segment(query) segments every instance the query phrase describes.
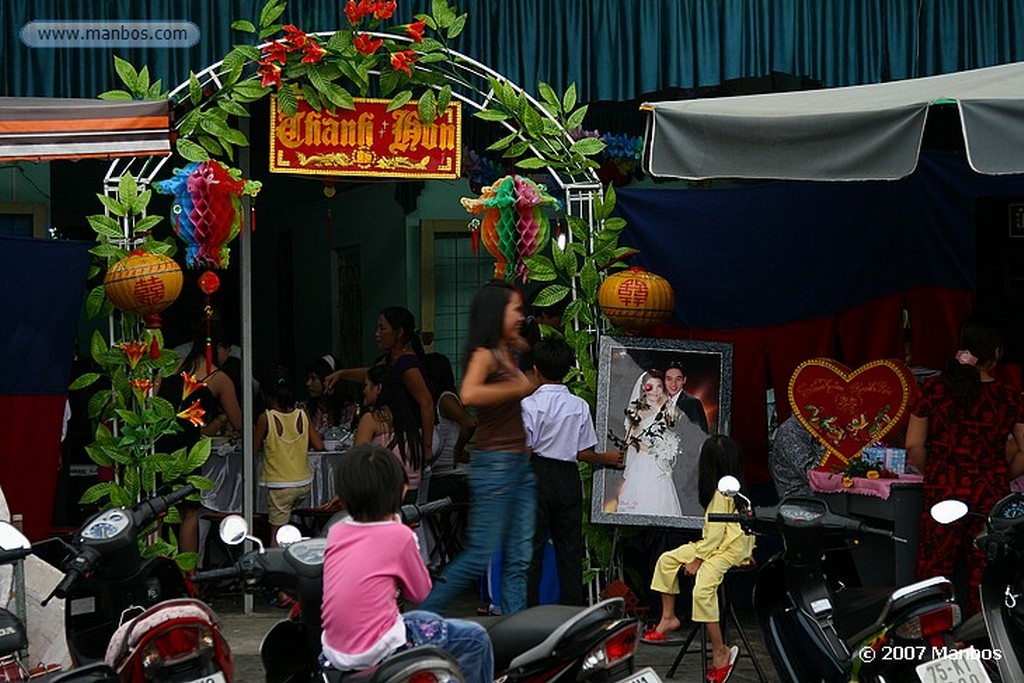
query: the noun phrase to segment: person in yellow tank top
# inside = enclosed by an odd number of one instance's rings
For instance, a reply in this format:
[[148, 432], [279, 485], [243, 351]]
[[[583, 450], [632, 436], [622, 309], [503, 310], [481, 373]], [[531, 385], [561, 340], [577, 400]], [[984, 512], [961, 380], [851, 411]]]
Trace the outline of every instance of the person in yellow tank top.
[[646, 633], [643, 641], [654, 644], [666, 643], [666, 635], [678, 629], [682, 625], [675, 613], [676, 596], [679, 592], [678, 571], [694, 577], [692, 597], [692, 621], [704, 623], [712, 648], [712, 666], [708, 672], [708, 680], [714, 683], [724, 683], [731, 673], [738, 649], [725, 644], [721, 628], [717, 590], [729, 569], [752, 561], [754, 538], [744, 533], [739, 523], [707, 522], [707, 515], [711, 513], [736, 513], [734, 501], [716, 490], [720, 477], [731, 475], [742, 481], [742, 459], [740, 445], [728, 436], [716, 435], [704, 440], [698, 462], [698, 497], [706, 512], [701, 540], [685, 544], [660, 556], [651, 581], [651, 589], [662, 594], [662, 616], [657, 626]]
[[276, 546], [276, 531], [288, 522], [292, 512], [310, 493], [312, 479], [308, 459], [309, 446], [323, 451], [323, 442], [319, 433], [314, 429], [306, 412], [296, 407], [286, 370], [277, 367], [261, 386], [267, 410], [258, 417], [254, 430], [254, 451], [264, 450], [263, 470], [261, 484], [267, 487], [271, 538], [270, 547]]

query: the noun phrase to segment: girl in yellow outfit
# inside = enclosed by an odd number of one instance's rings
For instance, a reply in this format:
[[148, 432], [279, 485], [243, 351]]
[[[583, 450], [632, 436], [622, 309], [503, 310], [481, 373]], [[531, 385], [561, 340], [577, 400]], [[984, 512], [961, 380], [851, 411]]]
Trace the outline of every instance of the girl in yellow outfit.
[[730, 674], [736, 650], [725, 645], [721, 630], [717, 590], [727, 570], [750, 561], [755, 539], [745, 534], [738, 523], [707, 522], [707, 513], [736, 513], [733, 500], [716, 491], [720, 477], [731, 475], [742, 481], [741, 450], [738, 443], [727, 436], [711, 436], [703, 443], [699, 457], [698, 498], [706, 510], [702, 539], [685, 544], [660, 556], [652, 576], [651, 589], [662, 593], [662, 616], [657, 626], [646, 634], [644, 640], [650, 642], [665, 642], [665, 635], [678, 629], [682, 625], [675, 613], [676, 596], [680, 591], [677, 574], [680, 569], [696, 579], [692, 595], [692, 621], [705, 623], [709, 639], [713, 648], [713, 667], [708, 673], [709, 680], [721, 682]]

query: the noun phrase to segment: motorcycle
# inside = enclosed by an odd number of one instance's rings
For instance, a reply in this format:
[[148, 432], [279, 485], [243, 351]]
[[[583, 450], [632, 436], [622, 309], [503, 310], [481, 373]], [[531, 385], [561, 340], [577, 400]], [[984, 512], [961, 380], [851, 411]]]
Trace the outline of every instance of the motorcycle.
[[898, 588], [847, 588], [831, 584], [823, 568], [823, 554], [829, 550], [857, 545], [862, 534], [875, 534], [901, 542], [892, 532], [869, 527], [858, 520], [833, 513], [824, 501], [808, 497], [788, 497], [775, 506], [754, 508], [739, 491], [739, 482], [733, 477], [722, 477], [718, 491], [736, 500], [737, 514], [708, 514], [709, 522], [738, 522], [746, 533], [781, 536], [784, 549], [759, 570], [752, 600], [770, 654], [781, 680], [795, 683], [848, 681], [854, 673], [860, 681], [984, 682], [987, 678], [977, 665], [968, 668], [977, 678], [954, 676], [951, 670], [965, 664], [957, 655], [951, 631], [960, 621], [960, 612], [952, 597], [952, 584], [944, 578], [929, 579]]
[[[996, 503], [986, 518], [986, 528], [975, 540], [975, 545], [986, 553], [986, 562], [980, 587], [981, 612], [964, 622], [954, 634], [955, 639], [981, 647], [975, 650], [985, 666], [1003, 681], [1024, 681], [1024, 603], [1021, 599], [1024, 588], [1024, 573], [1020, 570], [1024, 559], [1024, 493], [1012, 493]], [[929, 514], [939, 523], [947, 524], [959, 520], [970, 512], [966, 504], [955, 499], [935, 503]]]
[[[311, 681], [355, 683], [401, 683], [405, 681], [463, 681], [462, 675], [452, 657], [437, 647], [417, 647], [395, 654], [374, 667], [356, 672], [326, 671], [320, 668], [321, 636], [322, 570], [327, 538], [302, 538], [294, 527], [282, 527], [277, 540], [282, 547], [265, 549], [259, 540], [249, 535], [244, 519], [234, 516], [222, 520], [219, 534], [226, 545], [237, 545], [248, 539], [257, 547], [241, 556], [232, 567], [196, 573], [195, 581], [242, 580], [247, 590], [279, 586], [297, 591], [298, 599], [288, 619], [275, 625], [262, 641], [260, 652], [268, 683]], [[551, 605], [534, 607], [514, 615], [473, 619], [485, 626], [492, 641], [495, 663], [495, 679], [503, 683], [548, 681], [557, 679], [598, 682], [615, 681], [633, 674], [633, 656], [639, 641], [637, 620], [625, 617], [623, 600], [617, 597], [586, 608]], [[419, 505], [406, 505], [401, 508], [402, 522], [411, 525], [451, 504], [447, 499]], [[648, 683], [659, 680], [652, 670], [644, 670]]]
[[[33, 669], [26, 669], [18, 655], [28, 647], [28, 641], [25, 625], [19, 617], [6, 609], [0, 607], [0, 681], [7, 682], [34, 680], [52, 683], [116, 683], [118, 680], [114, 671], [108, 666], [102, 663], [61, 673], [59, 665], [37, 667]], [[0, 565], [10, 564], [22, 559], [32, 553], [32, 546], [27, 539], [16, 527], [5, 521], [0, 521]]]
[[77, 667], [101, 661], [113, 667], [122, 682], [229, 683], [234, 675], [229, 647], [221, 634], [219, 619], [208, 606], [192, 598], [192, 589], [175, 562], [167, 557], [142, 558], [137, 537], [166, 514], [169, 508], [197, 490], [188, 485], [169, 494], [148, 499], [130, 508], [112, 508], [90, 516], [76, 533], [70, 545], [71, 552], [64, 564], [65, 576], [43, 602], [44, 606], [52, 597], [65, 598], [65, 633], [72, 660]]

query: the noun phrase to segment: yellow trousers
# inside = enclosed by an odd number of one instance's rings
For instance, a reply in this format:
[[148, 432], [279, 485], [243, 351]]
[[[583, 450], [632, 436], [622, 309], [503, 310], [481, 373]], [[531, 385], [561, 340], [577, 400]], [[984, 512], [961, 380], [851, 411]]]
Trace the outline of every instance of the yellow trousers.
[[[725, 574], [733, 565], [732, 558], [721, 555], [712, 554], [703, 561], [696, 574], [694, 588], [692, 594], [692, 621], [697, 622], [718, 622], [720, 618], [717, 590], [723, 579]], [[658, 592], [675, 595], [680, 592], [678, 574], [682, 566], [696, 559], [694, 543], [688, 543], [661, 554], [655, 567], [651, 583], [651, 589]]]

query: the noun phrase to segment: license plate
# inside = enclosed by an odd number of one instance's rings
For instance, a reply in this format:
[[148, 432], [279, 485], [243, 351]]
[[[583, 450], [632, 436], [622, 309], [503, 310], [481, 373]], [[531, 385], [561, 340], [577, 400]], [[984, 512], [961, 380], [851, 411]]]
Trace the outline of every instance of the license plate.
[[918, 679], [923, 683], [991, 683], [991, 680], [984, 668], [978, 651], [972, 648], [968, 648], [947, 656], [920, 664], [916, 668]]
[[661, 683], [661, 680], [652, 667], [646, 667], [625, 678], [618, 682], [621, 683]]
[[196, 679], [185, 683], [227, 683], [227, 679], [223, 673], [219, 671]]

